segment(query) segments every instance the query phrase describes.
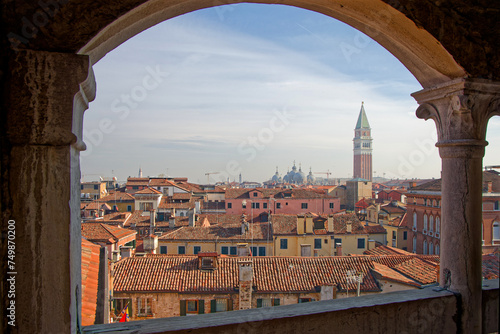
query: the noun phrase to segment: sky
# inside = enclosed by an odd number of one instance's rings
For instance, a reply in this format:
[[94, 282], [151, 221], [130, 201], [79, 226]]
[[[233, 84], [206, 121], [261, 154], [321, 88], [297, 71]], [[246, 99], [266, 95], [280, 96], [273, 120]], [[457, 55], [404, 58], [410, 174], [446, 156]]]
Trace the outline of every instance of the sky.
[[[390, 178], [439, 178], [441, 163], [436, 147], [436, 132], [434, 122], [417, 119], [415, 115], [417, 104], [410, 94], [421, 89], [416, 79], [396, 58], [369, 37], [341, 22], [319, 13], [282, 5], [237, 4], [200, 10], [165, 21], [132, 38], [109, 53], [93, 67], [97, 84], [97, 96], [84, 115], [84, 140], [88, 149], [81, 153], [81, 169], [84, 182], [115, 175], [120, 180], [137, 175], [140, 167], [145, 177], [163, 175], [188, 178], [192, 182], [201, 183], [238, 180], [240, 172], [243, 180], [262, 182], [271, 178], [277, 169], [282, 176], [296, 163], [307, 174], [311, 168], [313, 173], [332, 172], [330, 177], [341, 178], [352, 177], [354, 127], [363, 101], [372, 131], [374, 176]], [[490, 143], [486, 150], [484, 165], [500, 164], [500, 118], [496, 117], [490, 120], [487, 139]]]

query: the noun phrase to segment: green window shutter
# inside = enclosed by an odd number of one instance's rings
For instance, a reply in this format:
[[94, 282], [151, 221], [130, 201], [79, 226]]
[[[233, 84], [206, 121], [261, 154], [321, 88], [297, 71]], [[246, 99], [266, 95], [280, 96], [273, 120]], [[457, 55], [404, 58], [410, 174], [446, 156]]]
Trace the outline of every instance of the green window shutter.
[[257, 308], [261, 308], [262, 306], [262, 299], [257, 299]]
[[228, 301], [227, 309], [228, 311], [232, 311], [233, 309], [233, 300], [230, 298]]
[[199, 300], [199, 314], [203, 314], [205, 313], [204, 310], [204, 300]]
[[280, 304], [280, 300], [281, 299], [278, 298], [274, 299], [273, 304], [273, 306], [279, 306]]
[[185, 300], [181, 300], [180, 303], [180, 316], [186, 316], [186, 302]]
[[210, 313], [216, 313], [216, 300], [214, 299], [210, 301]]

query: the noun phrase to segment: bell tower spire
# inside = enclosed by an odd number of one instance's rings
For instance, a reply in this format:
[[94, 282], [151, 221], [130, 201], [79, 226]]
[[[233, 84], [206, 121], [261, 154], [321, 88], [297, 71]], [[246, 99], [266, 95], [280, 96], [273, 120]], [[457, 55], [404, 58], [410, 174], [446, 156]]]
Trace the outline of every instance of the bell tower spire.
[[356, 126], [354, 130], [355, 134], [353, 141], [354, 149], [353, 178], [360, 178], [372, 181], [372, 143], [371, 130], [364, 107], [364, 101], [362, 103]]

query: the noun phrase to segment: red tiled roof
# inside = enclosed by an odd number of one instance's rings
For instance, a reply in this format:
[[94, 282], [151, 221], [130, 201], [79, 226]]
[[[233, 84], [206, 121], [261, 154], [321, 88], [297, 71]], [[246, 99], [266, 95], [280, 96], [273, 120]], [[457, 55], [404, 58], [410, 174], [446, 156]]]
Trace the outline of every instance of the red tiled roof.
[[128, 193], [120, 191], [114, 191], [116, 192], [111, 192], [106, 196], [100, 199], [99, 201], [104, 202], [110, 203], [111, 202], [120, 202], [127, 201], [125, 202], [133, 201], [135, 200], [133, 196]]
[[94, 201], [85, 205], [83, 209], [84, 210], [102, 210], [100, 209], [107, 210], [111, 210], [111, 207], [107, 204], [100, 200], [98, 201]]
[[380, 209], [385, 211], [390, 214], [399, 214], [404, 215], [402, 214], [406, 213], [406, 209], [401, 207], [396, 206], [391, 204], [381, 205]]
[[95, 317], [97, 305], [98, 282], [99, 266], [100, 246], [92, 243], [82, 237], [81, 271], [82, 283], [81, 282], [82, 290], [82, 310], [81, 308], [82, 316], [82, 325], [84, 326], [93, 325], [95, 321]]
[[429, 263], [418, 258], [414, 256], [414, 258], [408, 261], [402, 263], [392, 268], [407, 276], [412, 278], [423, 285], [435, 283], [437, 282], [437, 277], [438, 271], [437, 266], [429, 264]]
[[97, 242], [115, 242], [126, 237], [137, 234], [137, 232], [135, 231], [101, 223], [81, 223], [81, 230], [82, 236], [89, 240]]
[[[206, 293], [223, 292], [234, 292], [239, 285], [238, 278], [238, 261], [251, 258], [241, 258], [219, 257], [217, 268], [206, 271], [198, 269], [198, 256], [172, 256], [154, 255], [144, 257], [126, 258], [115, 264], [115, 271], [114, 286], [116, 292], [149, 291], [165, 291]], [[363, 282], [361, 286], [361, 291], [381, 291], [371, 273], [372, 263], [368, 258], [348, 257], [312, 257], [308, 258], [298, 257], [255, 257], [253, 261], [253, 283], [256, 292], [308, 292], [315, 291], [315, 287], [323, 285], [337, 285], [342, 291], [347, 288], [346, 277], [348, 269], [363, 272]], [[357, 285], [353, 282], [348, 285], [349, 289], [354, 290]]]
[[135, 192], [134, 196], [140, 194], [138, 195], [145, 194], [161, 194], [163, 193], [153, 188], [149, 187], [145, 188], [145, 189]]
[[217, 240], [222, 241], [226, 239], [235, 240], [243, 240], [247, 241], [254, 240], [267, 240], [269, 237], [270, 243], [272, 240], [272, 231], [269, 230], [269, 225], [266, 223], [253, 223], [248, 225], [248, 231], [242, 235], [241, 230], [241, 224], [233, 225], [211, 225], [208, 227], [198, 227], [200, 226], [192, 227], [186, 226], [164, 234], [158, 239], [163, 240]]
[[482, 275], [484, 279], [498, 279], [500, 275], [500, 269], [499, 265], [500, 261], [500, 256], [497, 252], [497, 254], [487, 254], [482, 256]]
[[135, 178], [129, 177], [127, 180], [126, 186], [148, 186], [149, 182], [149, 178]]
[[404, 250], [393, 247], [382, 245], [379, 246], [370, 250], [364, 251], [364, 253], [362, 254], [369, 255], [415, 255], [412, 253], [408, 252]]
[[190, 193], [174, 193], [172, 197], [172, 199], [177, 200], [190, 200], [192, 196], [192, 194]]
[[388, 279], [393, 281], [418, 287], [422, 286], [421, 285], [413, 280], [388, 267], [379, 263], [375, 262], [373, 262], [374, 266], [373, 271], [377, 273], [382, 277], [380, 278]]
[[114, 213], [107, 214], [102, 217], [98, 218], [100, 219], [89, 220], [86, 222], [93, 223], [102, 223], [112, 225], [124, 224], [132, 215], [132, 213], [130, 212], [112, 212]]

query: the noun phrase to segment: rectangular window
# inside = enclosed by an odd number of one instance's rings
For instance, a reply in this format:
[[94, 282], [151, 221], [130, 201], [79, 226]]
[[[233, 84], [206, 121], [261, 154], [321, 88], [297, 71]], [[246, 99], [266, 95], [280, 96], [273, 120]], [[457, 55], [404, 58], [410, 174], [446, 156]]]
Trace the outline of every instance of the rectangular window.
[[321, 249], [322, 245], [321, 240], [323, 239], [316, 238], [318, 239], [314, 239], [314, 248], [317, 249]]
[[500, 209], [500, 201], [496, 201], [494, 205], [494, 209], [495, 211], [499, 211]]
[[132, 206], [131, 205], [127, 205], [127, 211], [130, 212], [132, 211]]
[[84, 189], [84, 185], [82, 183], [81, 185], [81, 190], [83, 190]]
[[167, 246], [160, 246], [160, 254], [167, 254]]
[[330, 209], [334, 209], [334, 203], [329, 203], [329, 205]]
[[281, 203], [276, 203], [276, 208], [279, 209], [281, 208]]
[[212, 301], [212, 305], [211, 305], [214, 309], [210, 311], [212, 312], [224, 312], [228, 311], [228, 299], [216, 299]]
[[133, 190], [137, 190], [140, 188], [137, 186], [133, 186], [132, 188]]
[[336, 238], [334, 239], [335, 247], [336, 248], [338, 247], [336, 246], [341, 246], [342, 244], [342, 239], [340, 238]]
[[186, 313], [189, 314], [198, 314], [199, 308], [198, 310], [199, 303], [198, 305], [198, 300], [187, 300], [186, 303]]
[[152, 316], [152, 310], [151, 308], [152, 298], [138, 298], [137, 303], [138, 301], [138, 316]]
[[313, 301], [313, 299], [311, 298], [299, 298], [298, 303], [304, 303]]
[[392, 231], [392, 239], [396, 239], [396, 231]]
[[407, 236], [408, 232], [406, 231], [404, 231], [403, 234], [403, 240], [407, 240]]
[[257, 191], [256, 193], [255, 191], [253, 194], [254, 197], [257, 197], [258, 195]]
[[259, 256], [266, 256], [266, 247], [259, 247]]
[[254, 209], [259, 209], [260, 207], [260, 203], [253, 203], [252, 201], [252, 206], [250, 206]]
[[94, 190], [98, 190], [98, 185], [94, 185]]
[[278, 306], [280, 305], [280, 299], [278, 298], [261, 298], [257, 299], [257, 308], [267, 307]]
[[194, 255], [197, 255], [201, 250], [201, 246], [195, 246], [194, 245], [193, 250]]
[[221, 249], [221, 254], [223, 254], [228, 255], [229, 251], [228, 246], [222, 246]]
[[250, 247], [251, 249], [251, 255], [254, 256], [258, 256], [258, 248], [256, 247]]
[[242, 208], [245, 209], [246, 209], [246, 202], [242, 202]]
[[303, 209], [307, 209], [308, 207], [307, 203], [301, 203], [301, 208]]
[[356, 248], [360, 249], [364, 249], [365, 247], [365, 239], [358, 239], [357, 241], [358, 245], [357, 245], [358, 247]]
[[288, 240], [286, 239], [280, 239], [280, 249], [288, 249]]
[[113, 299], [113, 303], [114, 313], [115, 317], [120, 317], [118, 316], [123, 315], [122, 313], [126, 307], [129, 315], [133, 315], [132, 311], [132, 300], [130, 299], [123, 299], [115, 298]]
[[229, 254], [232, 255], [237, 255], [237, 247], [235, 246], [231, 246], [229, 249]]
[[268, 208], [268, 204], [267, 203], [263, 203], [263, 209], [267, 209]]
[[185, 246], [178, 246], [178, 254], [183, 255], [181, 254], [185, 254]]
[[230, 203], [227, 203], [227, 208], [230, 209], [232, 208], [232, 203], [228, 202]]
[[182, 316], [198, 314], [204, 314], [204, 300], [180, 300], [180, 315]]

